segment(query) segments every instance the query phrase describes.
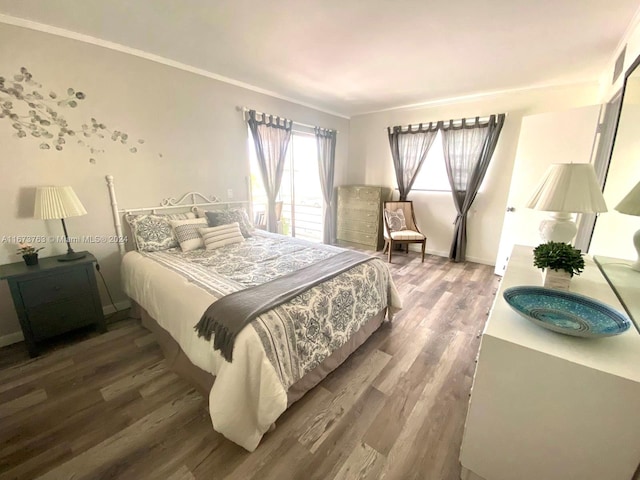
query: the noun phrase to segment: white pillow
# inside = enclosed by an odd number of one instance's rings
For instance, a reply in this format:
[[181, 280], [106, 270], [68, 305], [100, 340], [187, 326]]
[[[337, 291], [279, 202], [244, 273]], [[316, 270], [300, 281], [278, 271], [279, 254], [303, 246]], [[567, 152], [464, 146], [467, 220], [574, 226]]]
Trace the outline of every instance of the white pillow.
[[173, 231], [182, 251], [189, 251], [204, 247], [203, 239], [198, 230], [207, 224], [206, 219], [190, 219], [186, 220], [170, 220]]
[[130, 214], [124, 216], [129, 225], [136, 249], [139, 251], [157, 251], [177, 247], [178, 244], [170, 224], [170, 220], [177, 220], [194, 219], [196, 214], [189, 212], [188, 213], [168, 214], [140, 214], [136, 215]]
[[226, 245], [244, 242], [244, 238], [239, 227], [239, 223], [235, 222], [233, 223], [207, 228], [200, 228], [199, 231], [203, 239], [205, 248], [208, 250], [219, 248]]

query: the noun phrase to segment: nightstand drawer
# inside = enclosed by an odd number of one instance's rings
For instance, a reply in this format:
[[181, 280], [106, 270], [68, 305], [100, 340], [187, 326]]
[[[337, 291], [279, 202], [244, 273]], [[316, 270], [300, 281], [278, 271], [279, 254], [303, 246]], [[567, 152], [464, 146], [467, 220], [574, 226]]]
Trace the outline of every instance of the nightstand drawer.
[[52, 274], [29, 280], [23, 280], [19, 282], [19, 287], [22, 299], [26, 308], [34, 307], [48, 303], [53, 301], [60, 300], [82, 294], [91, 295], [90, 287], [85, 268], [77, 268], [56, 272]]
[[90, 324], [95, 323], [97, 318], [91, 296], [75, 296], [72, 298], [61, 302], [51, 303], [28, 309], [26, 313], [32, 330], [33, 336], [36, 341], [47, 338]]

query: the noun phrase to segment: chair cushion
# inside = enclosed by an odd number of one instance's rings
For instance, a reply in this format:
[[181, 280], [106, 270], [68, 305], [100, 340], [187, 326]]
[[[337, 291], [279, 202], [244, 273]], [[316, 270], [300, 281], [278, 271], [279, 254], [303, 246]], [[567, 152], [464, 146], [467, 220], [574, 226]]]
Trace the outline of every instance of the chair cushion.
[[392, 239], [397, 241], [406, 240], [423, 240], [427, 238], [420, 233], [410, 230], [401, 230], [399, 231], [390, 232], [390, 234]]
[[384, 214], [390, 231], [393, 232], [404, 230], [407, 228], [404, 212], [402, 209], [398, 209], [394, 212], [389, 210], [384, 210]]

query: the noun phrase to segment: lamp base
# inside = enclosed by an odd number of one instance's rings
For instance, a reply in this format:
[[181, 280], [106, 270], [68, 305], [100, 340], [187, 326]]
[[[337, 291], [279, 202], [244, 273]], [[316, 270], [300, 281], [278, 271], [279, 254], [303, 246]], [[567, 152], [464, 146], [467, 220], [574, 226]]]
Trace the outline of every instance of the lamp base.
[[65, 255], [58, 258], [57, 260], [60, 262], [65, 262], [78, 260], [86, 257], [86, 254], [81, 252], [79, 253], [74, 252], [70, 252]]
[[570, 244], [577, 233], [577, 227], [574, 221], [571, 213], [557, 212], [553, 212], [548, 219], [543, 220], [540, 224], [539, 230], [541, 238], [546, 242], [552, 241], [555, 242], [561, 242]]

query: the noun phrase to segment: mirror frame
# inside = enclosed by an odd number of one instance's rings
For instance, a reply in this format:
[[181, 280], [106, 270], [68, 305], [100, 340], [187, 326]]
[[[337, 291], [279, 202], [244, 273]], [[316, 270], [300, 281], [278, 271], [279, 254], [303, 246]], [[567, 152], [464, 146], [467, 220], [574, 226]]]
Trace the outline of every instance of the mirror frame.
[[[604, 264], [597, 260], [597, 253], [594, 258], [598, 266], [634, 325], [640, 334], [640, 314], [632, 309], [638, 310], [636, 306], [632, 307], [625, 302], [626, 297], [629, 295], [627, 279], [623, 280], [613, 272], [607, 272], [606, 258]], [[621, 90], [615, 93], [609, 101], [610, 103], [620, 94], [621, 103], [615, 123], [615, 127], [611, 142], [609, 156], [603, 184], [603, 192], [606, 185], [614, 153], [619, 130], [620, 122], [624, 107], [625, 96], [630, 76], [637, 70], [640, 65], [640, 54], [625, 72], [623, 84]], [[593, 237], [598, 218], [596, 218], [591, 236]], [[616, 286], [616, 281], [624, 282]], [[636, 302], [628, 302], [636, 305]], [[635, 285], [635, 279], [633, 284]]]

